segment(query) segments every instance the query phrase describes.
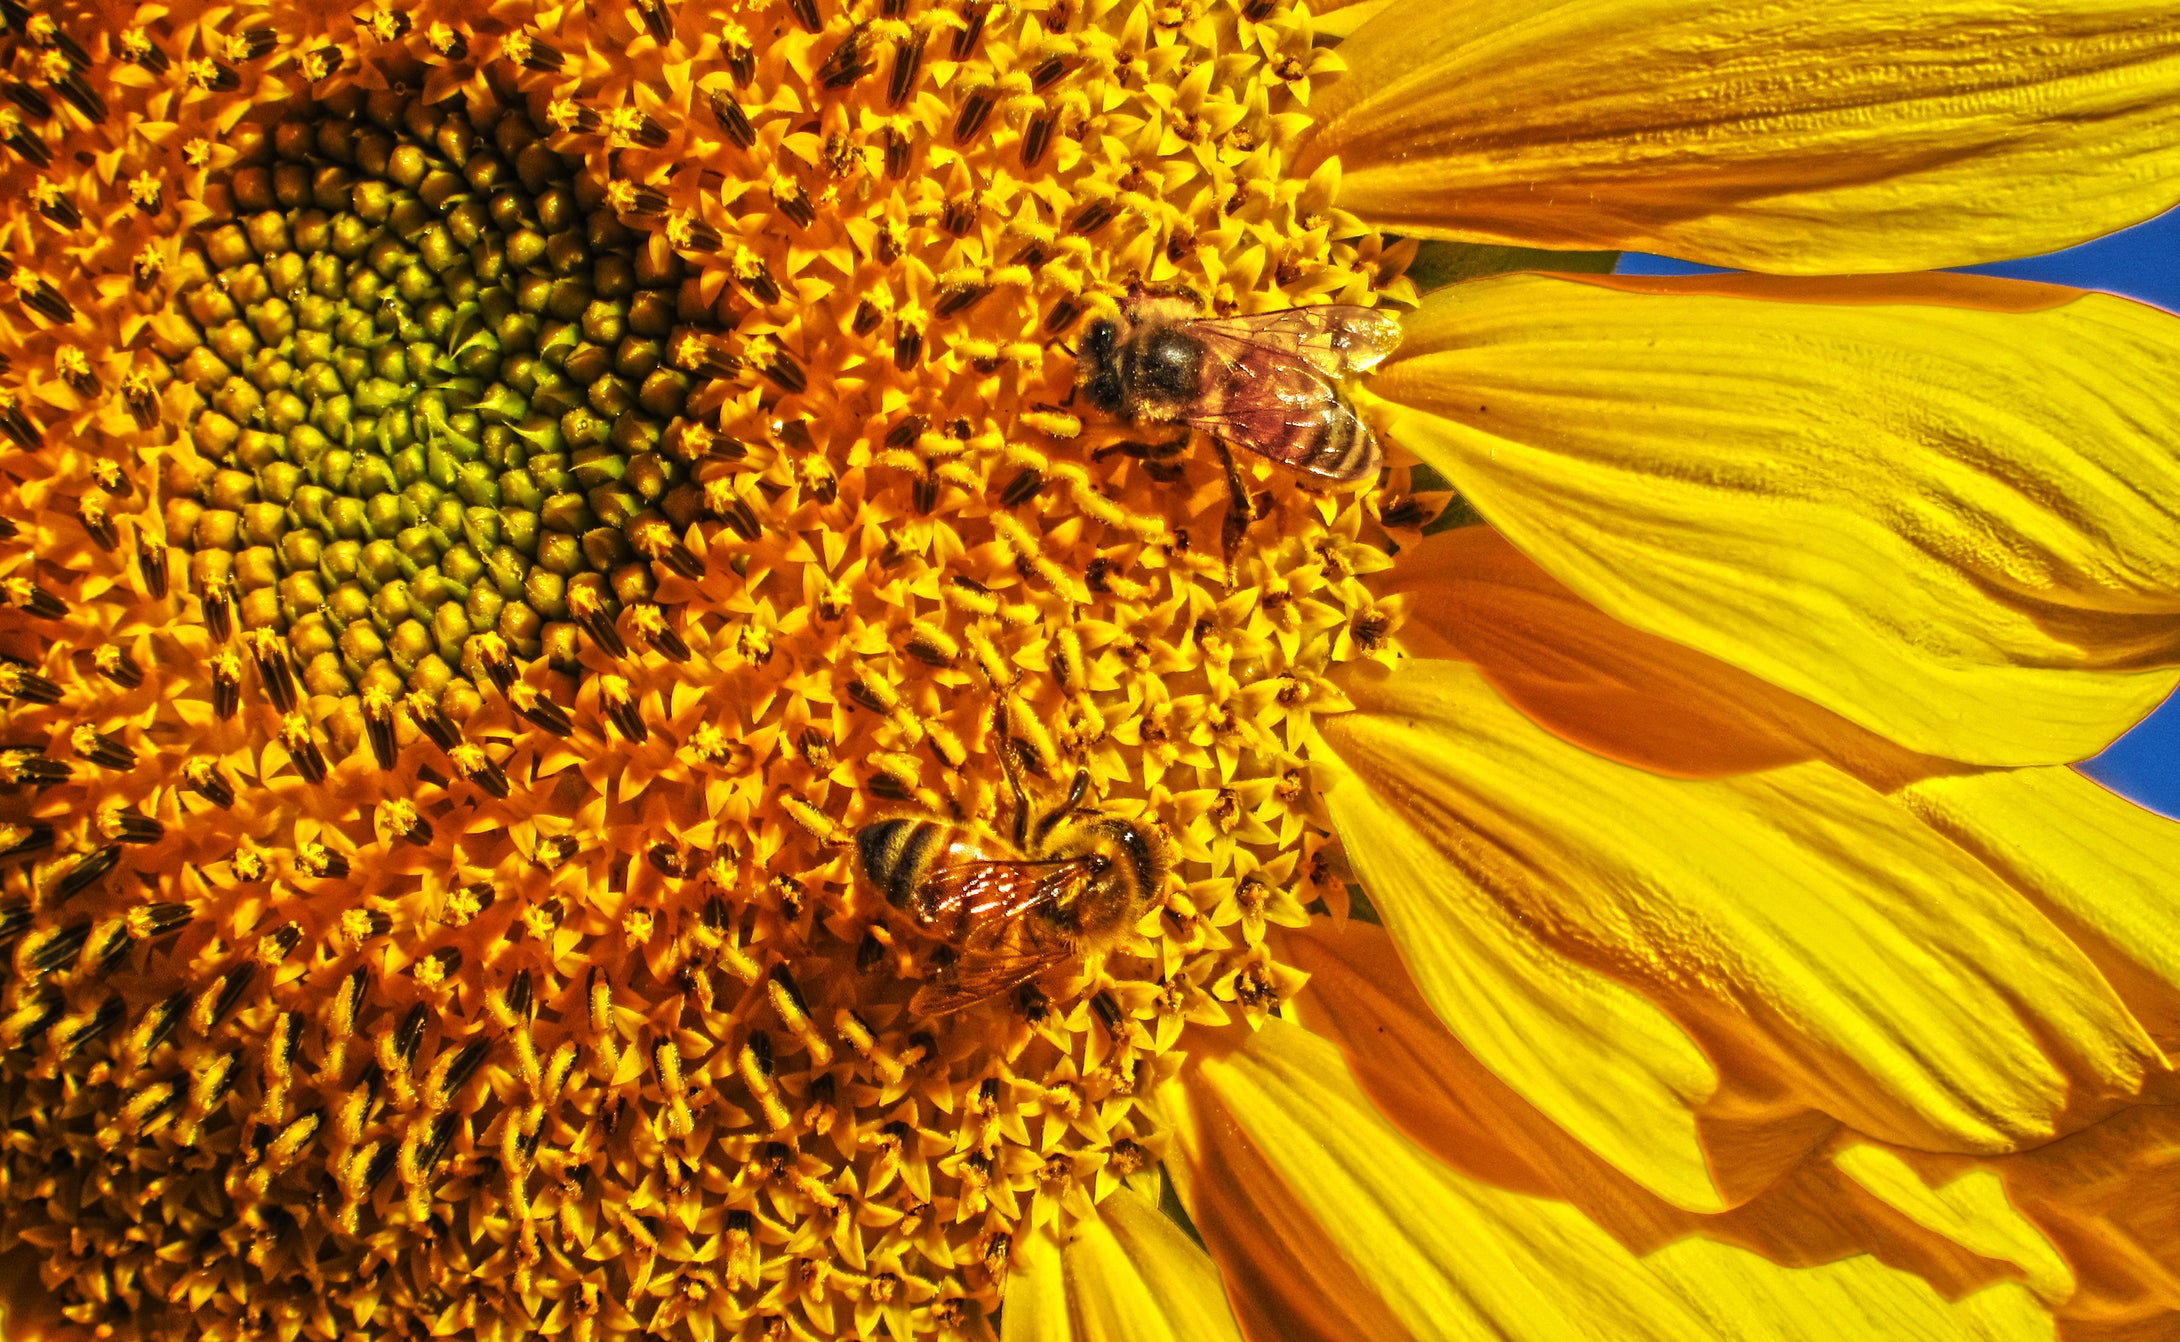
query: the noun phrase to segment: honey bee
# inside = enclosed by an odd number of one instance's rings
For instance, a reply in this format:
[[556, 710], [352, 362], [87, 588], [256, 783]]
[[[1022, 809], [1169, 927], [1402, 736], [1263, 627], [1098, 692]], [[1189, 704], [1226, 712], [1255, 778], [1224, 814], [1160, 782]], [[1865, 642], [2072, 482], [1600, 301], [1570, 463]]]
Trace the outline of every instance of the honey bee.
[[1202, 317], [1189, 299], [1131, 288], [1116, 318], [1095, 320], [1085, 331], [1079, 353], [1077, 390], [1098, 410], [1134, 423], [1182, 424], [1281, 464], [1326, 487], [1347, 486], [1373, 477], [1384, 461], [1382, 448], [1340, 393], [1339, 379], [1373, 368], [1398, 346], [1402, 330], [1391, 312], [1351, 305], [1320, 305], [1223, 318]]
[[1011, 840], [926, 815], [877, 819], [858, 828], [855, 843], [861, 875], [933, 945], [924, 959], [938, 971], [914, 993], [909, 1010], [925, 1018], [947, 1015], [1019, 986], [1065, 961], [1114, 946], [1160, 901], [1169, 859], [1157, 838], [1124, 818], [1085, 805], [1089, 775], [1078, 771], [1064, 802], [1039, 814], [1020, 779], [1015, 743], [1005, 730], [1003, 709], [997, 727], [1001, 764], [1013, 794]]

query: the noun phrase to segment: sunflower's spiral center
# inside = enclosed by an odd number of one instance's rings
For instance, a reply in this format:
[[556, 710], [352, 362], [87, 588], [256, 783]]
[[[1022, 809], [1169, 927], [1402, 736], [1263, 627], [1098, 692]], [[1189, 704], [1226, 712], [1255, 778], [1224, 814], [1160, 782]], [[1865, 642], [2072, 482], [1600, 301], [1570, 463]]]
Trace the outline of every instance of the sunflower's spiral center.
[[[172, 366], [205, 400], [189, 428], [201, 462], [190, 493], [168, 503], [168, 534], [193, 550], [192, 578], [213, 622], [281, 633], [304, 691], [320, 695], [425, 693], [461, 721], [488, 666], [509, 656], [571, 661], [578, 626], [614, 641], [618, 611], [650, 603], [656, 561], [691, 577], [701, 566], [678, 537], [704, 507], [690, 465], [730, 446], [681, 417], [709, 379], [734, 368], [707, 340], [674, 250], [640, 245], [597, 184], [548, 147], [522, 111], [467, 109], [385, 93], [304, 107], [272, 128], [270, 162], [239, 167], [225, 185], [235, 218], [203, 229], [177, 271], [178, 301], [204, 337]], [[637, 625], [671, 647], [671, 625], [654, 614]]]

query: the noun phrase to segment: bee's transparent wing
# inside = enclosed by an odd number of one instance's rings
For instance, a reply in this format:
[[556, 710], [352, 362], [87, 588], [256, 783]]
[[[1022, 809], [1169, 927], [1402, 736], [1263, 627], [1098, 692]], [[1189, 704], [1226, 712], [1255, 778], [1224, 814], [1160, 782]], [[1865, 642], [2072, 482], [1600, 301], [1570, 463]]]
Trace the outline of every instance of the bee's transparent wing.
[[934, 871], [918, 892], [918, 919], [925, 929], [959, 947], [959, 956], [945, 975], [921, 986], [911, 1000], [911, 1013], [923, 1017], [947, 1014], [1011, 989], [1069, 958], [1073, 948], [1056, 920], [1050, 916], [1094, 870], [1088, 857], [1048, 861], [998, 861], [966, 863]]
[[1063, 943], [1024, 948], [1020, 953], [995, 953], [963, 956], [950, 974], [920, 986], [909, 1003], [911, 1015], [924, 1019], [956, 1012], [1010, 990], [1067, 961], [1073, 948]]
[[1243, 358], [1239, 347], [1254, 346], [1302, 361], [1328, 376], [1342, 377], [1374, 368], [1398, 346], [1403, 334], [1397, 317], [1391, 311], [1353, 305], [1326, 304], [1231, 317], [1193, 319], [1187, 329], [1219, 348], [1222, 358]]
[[1230, 352], [1215, 342], [1206, 342], [1215, 357], [1204, 378], [1204, 391], [1181, 419], [1190, 426], [1289, 467], [1330, 486], [1347, 485], [1372, 477], [1383, 463], [1383, 453], [1373, 434], [1339, 395], [1335, 385], [1308, 363], [1259, 347], [1243, 347]]
[[1090, 864], [1085, 858], [1056, 861], [980, 861], [954, 865], [931, 872], [917, 889], [913, 900], [915, 917], [923, 929], [956, 944], [974, 946], [977, 937], [991, 929], [1058, 903], [1076, 882], [1090, 875]]

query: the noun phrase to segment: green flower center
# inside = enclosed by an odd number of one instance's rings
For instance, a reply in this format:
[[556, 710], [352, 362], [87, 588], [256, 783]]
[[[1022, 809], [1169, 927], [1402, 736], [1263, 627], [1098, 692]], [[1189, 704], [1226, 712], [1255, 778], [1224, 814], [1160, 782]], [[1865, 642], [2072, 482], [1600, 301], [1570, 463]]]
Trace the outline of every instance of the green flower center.
[[172, 365], [205, 399], [189, 430], [199, 454], [192, 495], [169, 507], [170, 534], [194, 551], [193, 576], [218, 622], [283, 632], [304, 688], [317, 695], [446, 693], [503, 652], [476, 639], [494, 632], [516, 656], [571, 660], [577, 624], [612, 642], [615, 612], [654, 597], [653, 559], [692, 575], [700, 564], [677, 540], [704, 508], [691, 463], [730, 445], [680, 417], [709, 380], [736, 368], [703, 334], [709, 316], [671, 248], [641, 246], [596, 178], [575, 171], [520, 110], [464, 111], [385, 93], [301, 107], [249, 146], [228, 181], [233, 216], [202, 227], [180, 269], [178, 301], [204, 339]]

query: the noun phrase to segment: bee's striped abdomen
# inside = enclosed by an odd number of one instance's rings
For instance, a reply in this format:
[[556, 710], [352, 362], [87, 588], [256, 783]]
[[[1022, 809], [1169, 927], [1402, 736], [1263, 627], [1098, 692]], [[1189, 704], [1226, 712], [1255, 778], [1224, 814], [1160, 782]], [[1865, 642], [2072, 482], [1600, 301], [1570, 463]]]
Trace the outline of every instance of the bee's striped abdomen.
[[859, 828], [856, 835], [856, 846], [866, 877], [883, 893], [889, 904], [896, 908], [906, 908], [932, 857], [946, 845], [947, 826], [931, 820], [909, 817], [877, 821]]
[[1370, 428], [1342, 401], [1325, 417], [1326, 421], [1313, 435], [1305, 456], [1296, 464], [1308, 472], [1329, 479], [1348, 481], [1363, 479], [1375, 475], [1382, 463], [1382, 452]]

